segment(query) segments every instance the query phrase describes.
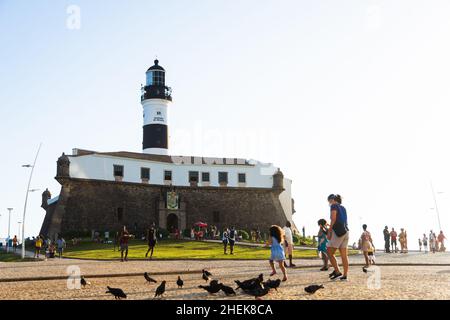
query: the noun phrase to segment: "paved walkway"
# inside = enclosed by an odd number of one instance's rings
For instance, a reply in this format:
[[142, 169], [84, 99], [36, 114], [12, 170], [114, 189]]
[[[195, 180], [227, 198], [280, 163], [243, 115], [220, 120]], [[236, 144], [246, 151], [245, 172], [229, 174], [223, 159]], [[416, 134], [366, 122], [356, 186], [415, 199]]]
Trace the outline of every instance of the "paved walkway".
[[[112, 261], [95, 261], [68, 259], [53, 259], [46, 261], [0, 263], [0, 299], [112, 299], [105, 292], [106, 285], [123, 288], [131, 299], [149, 299], [155, 289], [155, 285], [148, 285], [142, 276], [143, 272], [148, 272], [158, 280], [167, 280], [167, 299], [228, 299], [221, 294], [210, 296], [197, 287], [202, 283], [200, 270], [206, 268], [211, 271], [216, 278], [228, 285], [233, 285], [233, 280], [253, 277], [262, 272], [268, 277], [270, 269], [267, 261], [232, 261], [228, 260], [214, 261], [190, 261], [186, 260], [166, 261], [132, 261], [128, 262]], [[327, 273], [318, 271], [319, 259], [298, 259], [294, 261], [300, 268], [288, 269], [289, 280], [283, 284], [280, 290], [267, 297], [269, 299], [450, 299], [450, 253], [428, 254], [415, 254], [377, 254], [377, 261], [380, 265], [379, 269], [375, 268], [368, 274], [363, 273], [360, 266], [363, 260], [361, 255], [350, 257], [351, 266], [348, 283], [329, 282]], [[86, 289], [80, 290], [68, 289], [67, 278], [74, 270], [87, 277], [93, 284]], [[311, 283], [324, 283], [326, 288], [315, 295], [311, 296], [304, 293], [303, 288]], [[179, 273], [185, 281], [185, 288], [178, 290], [174, 284]], [[253, 298], [239, 293], [236, 299], [251, 299]], [[380, 288], [368, 282], [380, 282]], [[44, 280], [36, 281], [39, 277], [56, 280]]]

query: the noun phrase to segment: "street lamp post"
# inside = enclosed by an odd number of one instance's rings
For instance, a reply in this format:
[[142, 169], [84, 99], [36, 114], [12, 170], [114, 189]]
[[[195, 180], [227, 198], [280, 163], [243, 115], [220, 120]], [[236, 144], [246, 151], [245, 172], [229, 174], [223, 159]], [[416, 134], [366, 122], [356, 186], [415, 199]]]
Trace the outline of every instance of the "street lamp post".
[[[20, 227], [22, 222], [20, 221], [16, 222], [18, 223], [18, 233], [17, 233], [20, 237]], [[18, 239], [18, 243], [21, 243], [21, 239]]]
[[[431, 190], [433, 195], [433, 200], [434, 198], [436, 212], [438, 220], [439, 230], [442, 230], [441, 225], [440, 217], [438, 208], [436, 196], [433, 186], [432, 181], [430, 181]], [[438, 192], [440, 194], [444, 192]]]
[[11, 214], [11, 210], [12, 212], [13, 208], [7, 208], [8, 212], [9, 210], [8, 228], [8, 234], [6, 248], [7, 248], [7, 252], [9, 252], [10, 247], [9, 249], [10, 232], [10, 228]]
[[25, 257], [25, 220], [28, 197], [29, 192], [31, 192], [30, 188], [32, 177], [37, 159], [42, 145], [42, 143], [41, 142], [37, 151], [34, 161], [33, 165], [23, 165], [22, 167], [32, 168], [31, 169], [30, 176], [28, 182], [25, 200], [24, 207], [22, 223], [22, 250], [21, 254], [23, 260]]

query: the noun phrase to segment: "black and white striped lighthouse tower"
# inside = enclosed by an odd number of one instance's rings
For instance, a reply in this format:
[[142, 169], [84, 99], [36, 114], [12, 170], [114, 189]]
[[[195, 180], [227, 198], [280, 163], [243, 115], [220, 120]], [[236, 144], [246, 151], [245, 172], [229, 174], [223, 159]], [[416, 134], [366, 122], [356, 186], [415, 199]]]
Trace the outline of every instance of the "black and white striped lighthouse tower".
[[168, 105], [172, 100], [171, 93], [171, 89], [165, 85], [165, 69], [159, 65], [159, 61], [155, 59], [154, 65], [149, 68], [146, 73], [146, 85], [142, 88], [141, 103], [143, 107], [143, 116], [144, 120], [143, 131], [143, 152], [150, 154], [168, 155]]

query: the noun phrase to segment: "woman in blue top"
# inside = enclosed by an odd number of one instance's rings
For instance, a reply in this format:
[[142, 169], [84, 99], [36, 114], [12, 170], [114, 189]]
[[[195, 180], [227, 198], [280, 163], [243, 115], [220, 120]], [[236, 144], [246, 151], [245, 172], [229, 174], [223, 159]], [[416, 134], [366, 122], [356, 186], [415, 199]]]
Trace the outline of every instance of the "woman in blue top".
[[272, 225], [269, 230], [270, 236], [269, 244], [271, 244], [271, 248], [270, 265], [272, 269], [272, 272], [270, 276], [275, 276], [276, 272], [274, 264], [274, 261], [278, 262], [279, 266], [283, 273], [283, 277], [282, 281], [287, 281], [286, 269], [284, 265], [285, 256], [284, 251], [282, 244], [284, 243], [284, 233], [281, 227], [276, 225]]
[[323, 261], [323, 267], [319, 270], [322, 271], [327, 271], [328, 269], [328, 264], [327, 245], [328, 241], [327, 237], [328, 229], [327, 227], [328, 225], [325, 219], [320, 219], [318, 222], [319, 227], [318, 238], [318, 251], [320, 254]]
[[[327, 245], [328, 257], [334, 269], [334, 270], [330, 275], [331, 280], [334, 280], [338, 278], [342, 281], [347, 281], [347, 276], [349, 267], [348, 254], [348, 249], [349, 233], [347, 223], [347, 215], [346, 210], [342, 205], [342, 201], [341, 196], [332, 194], [327, 198], [330, 206], [330, 226], [327, 237], [329, 241]], [[339, 249], [340, 254], [344, 271], [342, 275], [337, 262], [335, 256], [335, 252]]]

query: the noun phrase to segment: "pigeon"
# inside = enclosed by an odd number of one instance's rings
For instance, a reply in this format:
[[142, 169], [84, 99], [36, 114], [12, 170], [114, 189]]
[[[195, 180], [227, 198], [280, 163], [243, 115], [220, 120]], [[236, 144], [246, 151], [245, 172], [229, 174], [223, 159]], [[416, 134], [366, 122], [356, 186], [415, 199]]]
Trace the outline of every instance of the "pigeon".
[[104, 293], [111, 293], [115, 298], [116, 299], [127, 298], [127, 296], [122, 289], [118, 288], [112, 288], [108, 286], [107, 287], [108, 289], [109, 290]]
[[260, 285], [259, 286], [259, 287], [249, 290], [244, 290], [244, 292], [248, 295], [250, 295], [256, 297], [254, 298], [259, 300], [262, 297], [268, 294], [270, 290], [270, 288], [266, 287], [265, 288]]
[[145, 272], [144, 275], [144, 277], [148, 283], [157, 283], [157, 281], [149, 276], [147, 272]]
[[270, 280], [270, 279], [265, 282], [263, 282], [263, 286], [271, 289], [275, 289], [277, 292], [277, 289], [280, 285], [281, 284], [281, 280], [280, 279], [274, 280]]
[[240, 289], [245, 290], [252, 290], [258, 288], [263, 281], [263, 274], [261, 274], [256, 278], [254, 278], [241, 282], [237, 280], [235, 280], [235, 282], [238, 286], [236, 289], [236, 290], [240, 288]]
[[322, 289], [325, 287], [322, 285], [311, 285], [304, 288], [304, 289], [307, 293], [314, 294], [317, 290]]
[[85, 285], [91, 285], [91, 284], [90, 282], [85, 280], [84, 277], [81, 277], [80, 279], [80, 283], [83, 287], [83, 288], [87, 286]]
[[204, 270], [203, 268], [202, 273], [209, 277], [213, 276], [212, 275], [210, 272], [205, 269]]
[[210, 279], [211, 273], [207, 272], [209, 271], [203, 270], [202, 271], [202, 279], [206, 281], [204, 282], [208, 282]]
[[367, 273], [368, 271], [366, 267], [363, 267], [362, 269], [364, 273]]
[[161, 283], [156, 289], [154, 298], [159, 297], [157, 296], [161, 296], [163, 295], [165, 291], [165, 286], [166, 282], [165, 280], [161, 282]]
[[217, 280], [214, 280], [209, 283], [211, 284], [206, 286], [200, 285], [198, 287], [205, 290], [211, 294], [213, 294], [218, 293], [221, 289], [222, 288], [221, 285], [218, 284]]
[[184, 282], [180, 277], [179, 275], [178, 277], [178, 281], [177, 279], [176, 283], [178, 287], [178, 288], [182, 288], [184, 284]]
[[220, 283], [221, 290], [228, 296], [232, 295], [236, 295], [236, 292], [232, 289], [234, 288], [221, 284]]

